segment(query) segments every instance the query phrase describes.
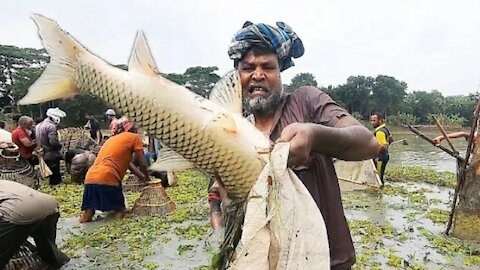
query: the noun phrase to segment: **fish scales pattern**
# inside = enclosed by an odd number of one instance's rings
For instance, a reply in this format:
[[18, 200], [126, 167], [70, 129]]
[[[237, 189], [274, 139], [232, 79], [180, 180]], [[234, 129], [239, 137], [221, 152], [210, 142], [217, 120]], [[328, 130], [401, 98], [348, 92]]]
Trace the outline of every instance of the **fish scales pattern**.
[[260, 170], [259, 162], [237, 154], [232, 150], [218, 143], [212, 138], [199, 130], [199, 126], [189, 122], [165, 110], [152, 110], [155, 106], [154, 101], [134, 95], [133, 88], [128, 81], [122, 81], [111, 78], [108, 73], [99, 71], [95, 64], [80, 60], [75, 77], [78, 88], [90, 92], [116, 107], [135, 122], [140, 124], [143, 129], [186, 158], [192, 161], [200, 168], [208, 173], [218, 176], [222, 181], [232, 198], [245, 198], [258, 175]]

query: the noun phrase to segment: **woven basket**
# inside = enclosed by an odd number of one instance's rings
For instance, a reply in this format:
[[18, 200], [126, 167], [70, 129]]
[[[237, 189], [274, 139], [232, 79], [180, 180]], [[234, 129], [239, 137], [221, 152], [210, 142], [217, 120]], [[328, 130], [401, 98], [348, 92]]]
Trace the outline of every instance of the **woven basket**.
[[73, 149], [81, 149], [90, 150], [94, 143], [85, 129], [81, 128], [76, 128], [70, 127], [72, 128], [66, 128], [58, 130], [60, 141], [62, 145], [62, 154], [64, 155], [68, 150]]
[[169, 198], [161, 184], [161, 180], [155, 180], [149, 182], [147, 187], [144, 188], [140, 197], [135, 203], [131, 211], [136, 214], [145, 216], [158, 215], [164, 215], [173, 212], [176, 208], [175, 203]]
[[144, 188], [148, 185], [147, 184], [139, 179], [138, 177], [132, 174], [130, 174], [124, 184], [122, 184], [122, 188], [124, 191], [139, 192]]
[[46, 269], [47, 265], [39, 256], [35, 246], [27, 241], [21, 245], [19, 249], [9, 261], [3, 270], [21, 270], [25, 269], [34, 270]]
[[19, 155], [18, 152], [11, 151], [7, 151], [4, 149], [0, 149], [0, 179], [14, 181], [23, 184], [32, 188], [37, 189], [39, 185], [40, 177], [38, 170], [37, 170], [25, 160], [19, 159]]

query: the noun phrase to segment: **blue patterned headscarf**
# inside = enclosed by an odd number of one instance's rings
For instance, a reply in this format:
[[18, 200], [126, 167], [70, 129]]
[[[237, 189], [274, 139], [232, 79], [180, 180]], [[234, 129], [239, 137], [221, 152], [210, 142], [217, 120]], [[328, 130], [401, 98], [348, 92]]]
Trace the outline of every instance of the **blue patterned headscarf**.
[[276, 22], [277, 27], [270, 26], [263, 23], [254, 24], [248, 20], [243, 26], [234, 36], [230, 45], [228, 53], [231, 60], [238, 61], [254, 46], [270, 48], [274, 52], [276, 52], [278, 59], [281, 60], [281, 71], [285, 70], [294, 65], [292, 58], [300, 58], [304, 53], [304, 48], [301, 40], [292, 29], [290, 26], [282, 22]]

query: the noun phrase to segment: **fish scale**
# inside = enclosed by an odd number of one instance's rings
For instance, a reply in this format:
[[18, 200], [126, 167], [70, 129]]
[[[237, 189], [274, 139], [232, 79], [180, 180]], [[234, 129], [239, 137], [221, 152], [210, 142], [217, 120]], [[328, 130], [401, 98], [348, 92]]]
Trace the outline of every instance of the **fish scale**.
[[[245, 199], [260, 173], [265, 162], [256, 149], [269, 149], [269, 140], [239, 113], [229, 109], [229, 98], [222, 97], [212, 101], [197, 95], [185, 88], [169, 81], [157, 74], [154, 63], [142, 34], [137, 37], [128, 71], [111, 66], [87, 50], [53, 21], [39, 15], [32, 16], [39, 27], [39, 34], [51, 60], [42, 76], [30, 87], [26, 96], [18, 104], [33, 104], [75, 95], [80, 91], [95, 95], [121, 112], [147, 132], [207, 173], [217, 176], [225, 186], [232, 199]], [[230, 87], [240, 84], [237, 77], [228, 77], [219, 85], [227, 91], [235, 89]], [[242, 103], [238, 100], [231, 104]], [[232, 95], [235, 99], [240, 95]]]
[[[150, 116], [146, 114], [149, 101], [141, 98], [135, 98], [132, 92], [128, 90], [128, 86], [123, 93], [119, 91], [119, 84], [111, 83], [104, 83], [115, 78], [109, 78], [107, 74], [103, 74], [96, 72], [94, 76], [86, 76], [83, 74], [89, 74], [89, 69], [93, 69], [94, 65], [84, 63], [80, 68], [84, 72], [78, 72], [78, 82], [77, 86], [81, 89], [92, 89], [91, 92], [104, 98], [106, 102], [111, 104], [116, 107], [134, 121], [141, 124], [141, 127], [146, 130], [155, 130], [154, 136], [181, 155], [190, 159], [202, 169], [208, 172], [219, 176], [225, 186], [233, 197], [244, 197], [250, 186], [242, 192], [237, 194], [238, 184], [247, 184], [240, 179], [257, 178], [247, 171], [247, 169], [238, 163], [247, 162], [236, 157], [234, 152], [218, 145], [212, 140], [195, 132], [196, 139], [189, 139], [186, 130], [192, 130], [189, 128], [194, 124], [186, 124], [186, 121], [179, 121], [179, 116], [169, 113], [162, 113]], [[203, 153], [203, 155], [194, 154], [192, 149], [198, 149], [198, 153]], [[151, 123], [152, 118], [157, 120]], [[244, 169], [239, 173], [238, 169]], [[136, 99], [136, 104], [132, 101]], [[234, 174], [230, 172], [237, 172]]]

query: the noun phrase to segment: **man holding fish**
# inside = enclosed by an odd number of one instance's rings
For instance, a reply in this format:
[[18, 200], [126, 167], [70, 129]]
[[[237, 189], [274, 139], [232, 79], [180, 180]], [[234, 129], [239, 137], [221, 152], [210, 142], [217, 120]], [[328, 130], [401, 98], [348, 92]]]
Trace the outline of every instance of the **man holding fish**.
[[[220, 80], [214, 88], [209, 99], [204, 99], [185, 88], [165, 79], [159, 74], [143, 33], [138, 33], [129, 63], [128, 71], [115, 68], [91, 53], [53, 21], [40, 15], [34, 15], [42, 40], [51, 60], [43, 74], [31, 87], [19, 104], [30, 104], [72, 96], [81, 92], [88, 92], [100, 98], [135, 122], [150, 135], [158, 139], [165, 145], [164, 152], [153, 166], [157, 170], [175, 171], [196, 168], [215, 176], [232, 203], [227, 214], [226, 231], [233, 233], [226, 240], [235, 238], [241, 228], [248, 196], [269, 160], [268, 155], [272, 142], [290, 142], [288, 163], [309, 191], [325, 220], [330, 250], [330, 264], [332, 269], [349, 269], [355, 261], [355, 252], [343, 210], [337, 177], [333, 166], [332, 157], [347, 160], [361, 160], [375, 158], [378, 154], [379, 146], [373, 135], [326, 94], [313, 87], [303, 87], [288, 95], [284, 95], [281, 80], [281, 71], [293, 66], [292, 58], [303, 56], [304, 50], [302, 42], [289, 26], [281, 22], [275, 27], [247, 22], [235, 36], [229, 50], [229, 56], [233, 60], [236, 71], [229, 73]], [[246, 108], [254, 117], [253, 124], [242, 116], [242, 97]], [[235, 240], [231, 243], [225, 242], [229, 250], [236, 245]], [[308, 265], [310, 269], [317, 269], [309, 260]]]
[[280, 73], [293, 65], [292, 58], [303, 56], [304, 50], [302, 42], [289, 26], [281, 22], [275, 27], [261, 23], [255, 24], [247, 21], [235, 35], [228, 51], [229, 56], [234, 62], [234, 66], [240, 75], [245, 109], [254, 116], [255, 126], [275, 142], [290, 142], [289, 165], [296, 173], [313, 197], [325, 220], [329, 240], [331, 269], [348, 269], [355, 263], [355, 252], [347, 223], [344, 214], [338, 182], [331, 157], [347, 160], [362, 160], [377, 157], [379, 146], [371, 132], [340, 107], [326, 94], [314, 87], [302, 87], [288, 95], [284, 94]]

